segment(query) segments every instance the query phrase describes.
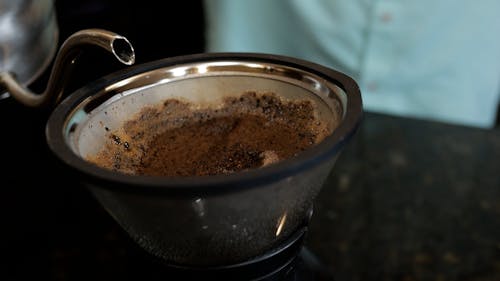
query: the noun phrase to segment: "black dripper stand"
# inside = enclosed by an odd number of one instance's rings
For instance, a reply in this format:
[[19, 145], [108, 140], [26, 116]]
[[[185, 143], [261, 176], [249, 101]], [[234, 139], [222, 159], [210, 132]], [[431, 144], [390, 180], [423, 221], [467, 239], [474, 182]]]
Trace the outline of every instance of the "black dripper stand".
[[[156, 275], [166, 276], [168, 280], [237, 280], [282, 281], [334, 281], [333, 277], [328, 268], [323, 265], [317, 257], [304, 246], [304, 240], [307, 235], [307, 227], [302, 227], [288, 239], [273, 249], [264, 254], [245, 262], [226, 266], [206, 267], [193, 267], [172, 265], [159, 258], [152, 258], [156, 271]], [[150, 254], [146, 259], [151, 258]]]
[[[132, 238], [138, 245], [165, 263], [166, 276], [179, 276], [181, 280], [198, 277], [202, 280], [329, 280], [322, 272], [321, 267], [310, 253], [302, 247], [314, 200], [332, 169], [339, 154], [356, 130], [362, 117], [361, 97], [356, 83], [346, 75], [322, 66], [293, 58], [265, 54], [210, 53], [169, 58], [140, 65], [109, 75], [89, 84], [70, 95], [56, 107], [47, 123], [47, 141], [51, 149], [78, 177], [92, 192], [100, 203]], [[307, 149], [296, 156], [265, 167], [231, 174], [202, 177], [158, 177], [129, 175], [101, 168], [84, 160], [90, 155], [94, 155], [112, 139], [109, 133], [119, 129], [132, 116], [148, 105], [160, 104], [171, 97], [195, 103], [208, 103], [217, 106], [224, 97], [238, 97], [249, 90], [257, 92], [271, 92], [291, 100], [310, 100], [317, 105], [318, 117], [329, 126], [331, 133], [319, 143]]]

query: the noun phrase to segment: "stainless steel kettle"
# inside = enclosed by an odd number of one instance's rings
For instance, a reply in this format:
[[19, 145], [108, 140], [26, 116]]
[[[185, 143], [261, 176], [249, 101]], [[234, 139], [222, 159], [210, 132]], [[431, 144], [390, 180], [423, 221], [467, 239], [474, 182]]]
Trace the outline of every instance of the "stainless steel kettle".
[[18, 82], [25, 85], [36, 79], [46, 68], [50, 63], [55, 54], [58, 42], [58, 28], [53, 0], [0, 0], [0, 71], [14, 73]]
[[55, 9], [53, 0], [0, 0], [0, 99], [11, 96], [27, 106], [38, 107], [55, 103], [62, 95], [71, 69], [80, 52], [82, 45], [95, 45], [101, 47], [110, 52], [121, 62], [127, 65], [135, 63], [135, 54], [132, 46], [126, 38], [110, 31], [99, 29], [88, 29], [77, 32], [68, 38], [62, 45], [55, 59], [46, 90], [41, 94], [37, 94], [30, 91], [27, 86], [41, 75], [50, 64], [57, 50], [59, 36]]

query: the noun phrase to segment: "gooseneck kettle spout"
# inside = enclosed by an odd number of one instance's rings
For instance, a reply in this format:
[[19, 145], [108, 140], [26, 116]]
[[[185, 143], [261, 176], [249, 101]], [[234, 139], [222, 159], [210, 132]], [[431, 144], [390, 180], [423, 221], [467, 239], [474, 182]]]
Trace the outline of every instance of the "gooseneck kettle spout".
[[101, 29], [85, 29], [75, 33], [66, 39], [57, 53], [47, 84], [45, 91], [38, 95], [20, 84], [16, 79], [14, 74], [6, 71], [0, 73], [0, 87], [2, 87], [14, 98], [18, 101], [27, 106], [34, 107], [41, 107], [51, 105], [56, 103], [60, 100], [64, 93], [71, 71], [76, 63], [76, 60], [85, 45], [92, 45], [100, 47], [113, 54], [118, 61], [126, 65], [132, 65], [135, 61], [135, 53], [133, 48], [129, 41], [124, 37], [115, 33]]

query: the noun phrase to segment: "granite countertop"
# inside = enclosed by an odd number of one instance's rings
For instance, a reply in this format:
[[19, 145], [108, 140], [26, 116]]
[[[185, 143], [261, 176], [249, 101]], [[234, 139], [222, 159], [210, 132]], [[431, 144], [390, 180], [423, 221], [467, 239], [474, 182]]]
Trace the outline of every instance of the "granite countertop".
[[479, 129], [373, 114], [367, 114], [362, 127], [355, 139], [341, 155], [328, 181], [317, 199], [308, 242], [309, 247], [331, 268], [338, 280], [470, 280], [500, 280], [500, 131]]
[[[342, 153], [327, 182], [315, 202], [315, 210], [305, 244], [333, 273], [335, 280], [482, 280], [500, 280], [500, 132], [367, 113], [360, 131]], [[45, 146], [44, 125], [47, 112], [23, 108], [12, 101], [3, 101], [0, 105], [0, 116], [4, 133], [0, 139], [2, 150], [2, 200], [0, 206], [0, 219], [2, 226], [0, 237], [0, 277], [4, 280], [22, 280], [36, 278], [40, 280], [162, 280], [149, 256], [133, 242], [87, 191], [68, 175]], [[9, 121], [9, 116], [19, 116], [15, 123]]]

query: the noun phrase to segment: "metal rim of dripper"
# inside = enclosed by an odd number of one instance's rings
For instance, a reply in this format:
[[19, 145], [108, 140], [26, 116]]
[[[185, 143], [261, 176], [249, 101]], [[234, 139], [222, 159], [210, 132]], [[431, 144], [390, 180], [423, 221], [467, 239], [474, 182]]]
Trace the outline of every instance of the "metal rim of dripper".
[[[147, 193], [175, 195], [212, 195], [224, 192], [236, 192], [242, 189], [255, 187], [268, 183], [284, 179], [297, 173], [304, 169], [317, 165], [335, 156], [355, 133], [363, 116], [361, 96], [359, 88], [354, 80], [341, 72], [307, 61], [286, 56], [256, 53], [205, 53], [167, 58], [131, 67], [121, 71], [111, 74], [85, 86], [72, 94], [57, 106], [51, 115], [47, 123], [46, 134], [48, 145], [61, 160], [80, 175], [84, 175], [87, 181], [96, 186], [121, 191], [143, 194]], [[222, 61], [235, 60], [253, 62], [270, 63], [284, 65], [312, 73], [336, 85], [344, 91], [347, 96], [343, 121], [335, 130], [320, 143], [304, 151], [292, 159], [286, 159], [267, 167], [225, 175], [181, 177], [163, 177], [128, 175], [98, 167], [84, 160], [72, 151], [65, 138], [65, 133], [68, 118], [77, 106], [90, 96], [101, 91], [111, 84], [122, 82], [129, 78], [142, 73], [160, 68], [187, 63]]]

